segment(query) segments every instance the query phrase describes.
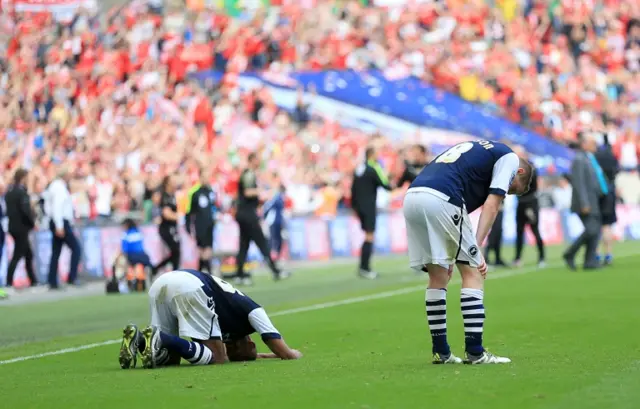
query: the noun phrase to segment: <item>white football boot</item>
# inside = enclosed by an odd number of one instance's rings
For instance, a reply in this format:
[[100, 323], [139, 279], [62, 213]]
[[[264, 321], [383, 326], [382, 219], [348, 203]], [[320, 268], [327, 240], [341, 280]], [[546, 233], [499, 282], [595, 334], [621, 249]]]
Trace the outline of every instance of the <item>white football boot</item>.
[[486, 350], [479, 356], [475, 356], [467, 354], [464, 363], [467, 364], [477, 365], [478, 364], [502, 364], [511, 363], [510, 358], [497, 356]]

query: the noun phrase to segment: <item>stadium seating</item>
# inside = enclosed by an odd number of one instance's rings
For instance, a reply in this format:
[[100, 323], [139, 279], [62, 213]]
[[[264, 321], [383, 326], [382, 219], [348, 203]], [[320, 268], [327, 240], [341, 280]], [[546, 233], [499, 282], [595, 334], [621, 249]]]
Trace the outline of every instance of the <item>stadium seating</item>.
[[[238, 74], [258, 70], [274, 77], [293, 71], [319, 71], [331, 69], [380, 70], [388, 80], [415, 77], [474, 102], [562, 143], [572, 142], [580, 132], [608, 133], [624, 168], [637, 169], [640, 95], [640, 6], [635, 2], [605, 2], [596, 9], [595, 2], [522, 2], [504, 1], [491, 8], [486, 1], [448, 1], [442, 2], [393, 2], [404, 5], [390, 8], [356, 2], [311, 1], [307, 2], [279, 1], [266, 10], [208, 10], [199, 2], [187, 2], [198, 11], [179, 8], [149, 9], [143, 0], [130, 2], [120, 11], [78, 10], [71, 16], [54, 16], [46, 12], [17, 12], [5, 6], [0, 17], [0, 32], [8, 41], [1, 53], [1, 96], [5, 109], [0, 111], [0, 160], [7, 174], [20, 165], [30, 167], [30, 190], [39, 193], [52, 177], [55, 164], [66, 163], [74, 167], [77, 177], [72, 185], [78, 217], [93, 218], [97, 213], [140, 211], [162, 173], [180, 171], [182, 185], [189, 186], [203, 162], [228, 202], [233, 194], [235, 181], [247, 151], [259, 148], [270, 169], [279, 171], [286, 182], [301, 192], [311, 185], [331, 184], [345, 197], [354, 160], [370, 136], [366, 129], [341, 126], [334, 118], [310, 116], [303, 100], [292, 115], [282, 113], [267, 90], [239, 92]], [[221, 82], [201, 85], [189, 80], [191, 72], [214, 68], [225, 72]], [[400, 167], [402, 143], [384, 147], [385, 167], [393, 173]]]

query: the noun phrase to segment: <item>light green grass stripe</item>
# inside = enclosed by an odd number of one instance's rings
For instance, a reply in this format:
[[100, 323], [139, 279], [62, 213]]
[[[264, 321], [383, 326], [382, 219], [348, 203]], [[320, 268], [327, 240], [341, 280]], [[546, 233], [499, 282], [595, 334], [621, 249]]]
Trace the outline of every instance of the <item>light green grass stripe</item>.
[[[278, 311], [268, 314], [273, 317], [290, 315], [305, 312], [315, 311], [330, 308], [382, 299], [388, 298], [424, 290], [425, 286], [422, 284], [393, 290], [375, 293], [363, 296], [347, 298], [345, 299]], [[8, 360], [0, 361], [0, 365], [3, 365], [52, 356], [67, 354], [119, 343], [120, 339], [107, 340], [107, 341], [80, 346], [13, 358]], [[491, 280], [507, 278], [522, 275], [541, 270], [536, 267], [528, 267], [504, 272], [492, 273], [487, 274], [487, 280]], [[637, 251], [633, 250], [629, 250], [615, 258], [622, 259], [638, 255]], [[548, 265], [548, 268], [558, 268], [563, 266], [562, 262]], [[451, 284], [459, 284], [460, 279], [454, 279]]]

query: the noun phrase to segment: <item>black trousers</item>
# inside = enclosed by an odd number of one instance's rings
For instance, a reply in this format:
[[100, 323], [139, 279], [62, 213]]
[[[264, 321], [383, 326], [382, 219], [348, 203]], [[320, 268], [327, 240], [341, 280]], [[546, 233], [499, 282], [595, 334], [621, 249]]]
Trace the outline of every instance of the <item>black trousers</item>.
[[281, 273], [275, 264], [270, 254], [270, 248], [260, 225], [259, 219], [256, 213], [244, 212], [236, 213], [236, 220], [240, 229], [239, 236], [240, 236], [239, 249], [236, 259], [237, 272], [237, 276], [241, 278], [245, 277], [244, 267], [251, 242], [255, 242], [257, 246], [275, 277]]
[[526, 225], [530, 226], [531, 230], [534, 235], [538, 249], [539, 261], [545, 260], [545, 253], [544, 244], [539, 229], [539, 207], [537, 204], [533, 205], [525, 204], [519, 204], [516, 213], [516, 254], [515, 259], [520, 260], [521, 259], [524, 242], [524, 230]]
[[68, 274], [67, 282], [72, 284], [76, 282], [81, 254], [81, 248], [70, 224], [68, 221], [64, 221], [64, 237], [58, 237], [55, 233], [55, 227], [52, 221], [50, 224], [50, 229], [52, 232], [52, 251], [49, 269], [48, 282], [51, 288], [58, 288], [58, 265], [63, 245], [66, 244], [71, 251], [71, 258], [69, 276]]
[[[7, 286], [10, 287], [13, 285], [13, 280], [16, 268], [20, 260], [24, 257], [25, 261], [25, 267], [27, 274], [32, 286], [37, 285], [37, 280], [34, 273], [33, 264], [33, 254], [29, 238], [28, 232], [9, 231], [14, 241], [14, 250], [12, 258], [9, 263], [7, 274]], [[4, 243], [4, 233], [2, 233], [3, 239], [3, 245]]]
[[600, 238], [602, 226], [602, 221], [599, 214], [595, 215], [580, 216], [580, 218], [583, 223], [585, 230], [572, 244], [565, 253], [565, 256], [573, 259], [581, 247], [585, 246], [584, 265], [588, 267], [597, 265], [596, 254]]
[[503, 262], [501, 258], [501, 248], [503, 232], [503, 211], [501, 210], [497, 213], [495, 221], [492, 227], [488, 237], [488, 244], [485, 250], [485, 261], [489, 264], [493, 264], [489, 262], [489, 256], [492, 251], [495, 255], [495, 264], [502, 264]]
[[171, 263], [173, 271], [180, 268], [181, 250], [177, 226], [161, 225], [159, 227], [159, 234], [162, 240], [169, 250], [170, 251], [169, 255], [156, 266], [155, 265], [154, 271], [156, 271], [170, 263]]

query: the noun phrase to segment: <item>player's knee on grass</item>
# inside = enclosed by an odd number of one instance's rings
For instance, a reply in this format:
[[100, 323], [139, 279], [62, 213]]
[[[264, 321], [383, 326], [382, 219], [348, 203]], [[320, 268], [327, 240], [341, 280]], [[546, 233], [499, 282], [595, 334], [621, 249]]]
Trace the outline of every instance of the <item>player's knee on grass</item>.
[[426, 266], [429, 277], [429, 288], [446, 288], [450, 279], [449, 271], [448, 267], [445, 267], [438, 264], [427, 264]]
[[461, 263], [457, 263], [458, 269], [461, 275], [462, 283], [462, 288], [483, 289], [484, 279], [479, 271], [477, 267], [473, 267], [467, 264]]

